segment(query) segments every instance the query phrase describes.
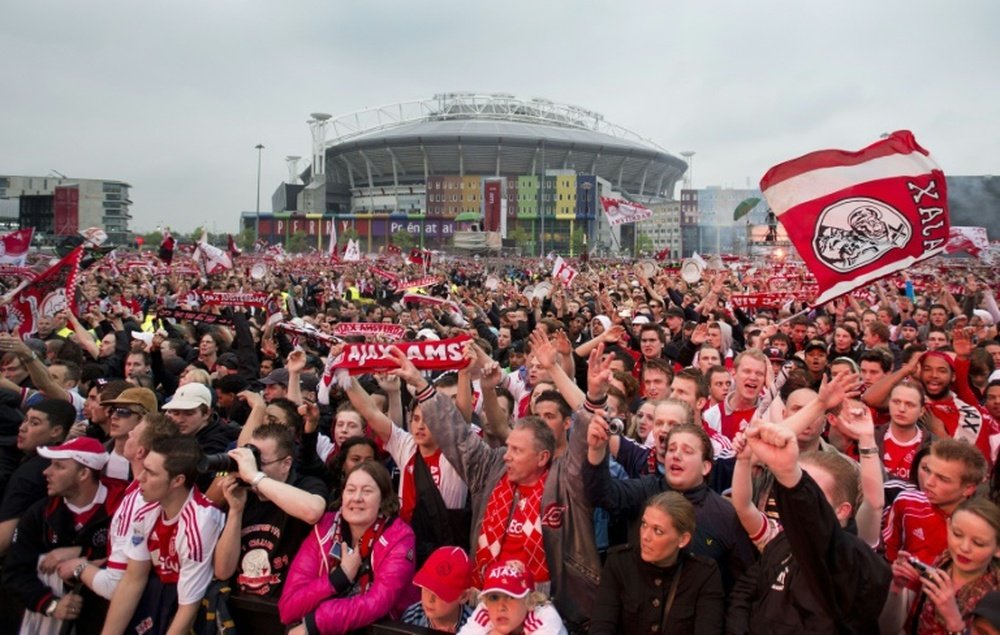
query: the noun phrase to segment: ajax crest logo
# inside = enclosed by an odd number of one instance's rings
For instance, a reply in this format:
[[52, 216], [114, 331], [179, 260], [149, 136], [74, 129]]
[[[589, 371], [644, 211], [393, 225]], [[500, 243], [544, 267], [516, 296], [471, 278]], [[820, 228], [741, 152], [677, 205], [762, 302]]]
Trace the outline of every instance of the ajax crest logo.
[[840, 273], [847, 273], [875, 261], [891, 249], [904, 247], [913, 235], [912, 226], [905, 216], [891, 206], [872, 198], [852, 198], [839, 201], [824, 209], [819, 217], [813, 241], [814, 254], [827, 266]]

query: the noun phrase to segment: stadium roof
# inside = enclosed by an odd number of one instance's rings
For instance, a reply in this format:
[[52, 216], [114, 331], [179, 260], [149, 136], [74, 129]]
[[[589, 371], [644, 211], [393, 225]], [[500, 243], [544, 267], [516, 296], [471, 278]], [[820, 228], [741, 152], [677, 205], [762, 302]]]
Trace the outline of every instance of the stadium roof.
[[542, 99], [524, 100], [501, 94], [448, 93], [434, 98], [361, 111], [330, 120], [328, 127], [335, 137], [326, 143], [328, 181], [349, 186], [379, 186], [420, 182], [432, 174], [506, 175], [537, 174], [549, 169], [564, 169], [601, 176], [626, 193], [638, 196], [668, 196], [688, 165], [659, 146], [622, 127], [606, 122], [601, 115], [573, 106], [557, 104]]

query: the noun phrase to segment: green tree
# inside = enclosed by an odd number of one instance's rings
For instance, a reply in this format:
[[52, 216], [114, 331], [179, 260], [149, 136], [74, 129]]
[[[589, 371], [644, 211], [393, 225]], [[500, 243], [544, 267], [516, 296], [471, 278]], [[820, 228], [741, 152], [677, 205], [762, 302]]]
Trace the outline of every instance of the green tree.
[[570, 254], [574, 256], [579, 256], [587, 249], [584, 241], [585, 233], [585, 229], [581, 227], [575, 227], [570, 236]]
[[523, 226], [520, 225], [507, 232], [507, 240], [513, 243], [515, 248], [522, 254], [529, 253], [533, 246], [533, 237], [530, 231]]
[[415, 237], [407, 232], [399, 232], [391, 236], [391, 243], [400, 249], [404, 254], [410, 251], [415, 246], [416, 242]]
[[159, 230], [150, 232], [141, 235], [144, 240], [144, 247], [151, 247], [155, 249], [158, 249], [163, 240], [163, 233]]
[[190, 242], [196, 243], [200, 241], [205, 230], [204, 226], [198, 226], [194, 231], [189, 234], [188, 238]]
[[285, 243], [285, 248], [288, 253], [301, 253], [307, 250], [308, 246], [306, 233], [303, 231], [297, 231], [289, 236]]
[[239, 247], [244, 251], [251, 251], [255, 247], [256, 235], [253, 228], [245, 228], [239, 235], [236, 240]]
[[636, 253], [634, 254], [637, 258], [641, 254], [653, 252], [653, 240], [649, 235], [643, 232], [638, 232], [636, 239]]
[[352, 227], [348, 227], [348, 228], [338, 234], [338, 246], [345, 246], [349, 240], [356, 240], [359, 238], [359, 234], [356, 229]]

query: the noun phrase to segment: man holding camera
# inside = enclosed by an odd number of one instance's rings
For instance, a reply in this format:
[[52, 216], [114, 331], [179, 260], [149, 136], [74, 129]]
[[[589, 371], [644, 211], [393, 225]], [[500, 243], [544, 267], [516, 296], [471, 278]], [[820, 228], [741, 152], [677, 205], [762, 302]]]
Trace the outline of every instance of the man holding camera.
[[253, 431], [250, 445], [230, 450], [230, 472], [222, 481], [222, 490], [229, 507], [229, 514], [215, 551], [214, 566], [216, 577], [225, 580], [235, 576], [230, 606], [239, 633], [273, 633], [282, 631], [275, 606], [292, 559], [313, 525], [320, 520], [326, 508], [326, 486], [319, 478], [298, 475], [293, 468], [294, 452], [294, 430], [282, 424], [264, 424]]

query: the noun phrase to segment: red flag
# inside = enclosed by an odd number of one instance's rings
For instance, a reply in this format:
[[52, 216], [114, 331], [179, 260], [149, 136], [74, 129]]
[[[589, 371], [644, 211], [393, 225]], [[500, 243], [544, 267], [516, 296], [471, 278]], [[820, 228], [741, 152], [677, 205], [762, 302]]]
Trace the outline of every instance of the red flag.
[[654, 255], [654, 259], [657, 261], [665, 261], [668, 257], [670, 253], [670, 247], [668, 246]]
[[26, 229], [20, 229], [3, 235], [0, 239], [0, 264], [8, 264], [18, 266], [24, 266], [31, 243], [34, 231], [33, 227]]
[[990, 244], [986, 227], [970, 226], [951, 226], [950, 231], [949, 240], [946, 246], [946, 251], [949, 253], [964, 251], [975, 257], [979, 257], [983, 250], [990, 250]]
[[232, 258], [236, 258], [238, 256], [242, 254], [241, 250], [237, 246], [231, 234], [228, 234], [228, 250]]
[[203, 266], [206, 275], [211, 275], [225, 271], [233, 268], [232, 262], [228, 254], [222, 250], [208, 243], [207, 236], [207, 232], [203, 232], [202, 238], [198, 243], [195, 251], [192, 256], [195, 262]]
[[409, 253], [408, 262], [414, 265], [420, 265], [424, 264], [423, 253], [422, 249], [416, 248], [412, 248]]
[[761, 190], [818, 284], [819, 294], [813, 305], [819, 305], [875, 280], [943, 252], [948, 238], [949, 224], [945, 176], [926, 150], [919, 146], [910, 131], [899, 131], [859, 151], [821, 150], [775, 166], [766, 173], [760, 183]]
[[386, 253], [393, 255], [401, 255], [401, 251], [400, 247], [394, 244], [390, 243], [386, 248]]
[[175, 244], [175, 240], [168, 230], [164, 232], [164, 237], [159, 249], [159, 257], [167, 266], [171, 266]]
[[38, 318], [42, 316], [51, 316], [66, 308], [75, 313], [77, 309], [76, 296], [76, 288], [80, 262], [83, 252], [83, 247], [79, 246], [33, 280], [25, 282], [4, 297], [2, 303], [7, 305], [7, 316], [8, 328], [15, 328], [22, 337], [35, 333]]

